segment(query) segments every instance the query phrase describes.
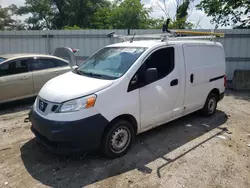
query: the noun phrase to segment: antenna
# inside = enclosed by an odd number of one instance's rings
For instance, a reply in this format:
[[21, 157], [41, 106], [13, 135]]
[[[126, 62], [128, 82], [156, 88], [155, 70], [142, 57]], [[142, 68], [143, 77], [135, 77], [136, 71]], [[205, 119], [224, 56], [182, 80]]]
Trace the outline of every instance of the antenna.
[[132, 43], [134, 39], [136, 33], [134, 33], [132, 39], [131, 37], [130, 43]]

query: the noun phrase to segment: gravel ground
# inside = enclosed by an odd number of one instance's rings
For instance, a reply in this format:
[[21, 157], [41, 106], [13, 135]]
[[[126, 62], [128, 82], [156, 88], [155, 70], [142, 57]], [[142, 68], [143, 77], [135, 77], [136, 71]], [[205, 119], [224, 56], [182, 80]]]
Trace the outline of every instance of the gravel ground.
[[34, 139], [34, 137], [30, 130], [30, 123], [23, 120], [27, 117], [28, 111], [34, 99], [32, 99], [0, 106], [0, 187], [16, 187], [20, 188], [33, 187], [93, 187], [98, 188], [115, 187], [161, 187], [180, 188], [184, 187], [221, 188], [250, 188], [250, 140], [250, 93], [243, 93], [227, 91], [225, 98], [219, 103], [218, 110], [214, 116], [209, 118], [205, 118], [201, 117], [196, 114], [192, 114], [180, 119], [154, 129], [138, 136], [133, 146], [127, 155], [118, 159], [110, 160], [100, 157], [95, 154], [85, 154], [77, 156], [57, 156], [50, 153]]

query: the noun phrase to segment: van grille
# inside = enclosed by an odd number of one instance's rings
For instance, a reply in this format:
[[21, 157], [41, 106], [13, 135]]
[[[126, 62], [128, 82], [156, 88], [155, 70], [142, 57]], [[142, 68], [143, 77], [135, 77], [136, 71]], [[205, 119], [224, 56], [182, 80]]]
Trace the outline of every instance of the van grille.
[[43, 99], [40, 97], [38, 97], [37, 103], [36, 107], [37, 105], [37, 109], [41, 114], [46, 115], [53, 112], [53, 113], [56, 112], [57, 108], [58, 110], [59, 105], [58, 103], [54, 103]]
[[38, 107], [40, 111], [45, 112], [45, 111], [47, 107], [48, 103], [44, 102], [43, 100], [39, 99], [38, 102]]

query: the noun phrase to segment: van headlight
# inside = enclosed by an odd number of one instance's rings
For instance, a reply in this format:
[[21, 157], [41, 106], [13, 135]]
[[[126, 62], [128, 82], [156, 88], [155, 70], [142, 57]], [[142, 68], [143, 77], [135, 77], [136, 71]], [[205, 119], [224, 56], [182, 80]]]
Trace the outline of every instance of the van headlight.
[[96, 99], [96, 95], [92, 95], [90, 96], [84, 97], [71, 100], [63, 103], [58, 112], [60, 113], [61, 112], [71, 112], [78, 111], [82, 109], [85, 109], [93, 107], [95, 103]]

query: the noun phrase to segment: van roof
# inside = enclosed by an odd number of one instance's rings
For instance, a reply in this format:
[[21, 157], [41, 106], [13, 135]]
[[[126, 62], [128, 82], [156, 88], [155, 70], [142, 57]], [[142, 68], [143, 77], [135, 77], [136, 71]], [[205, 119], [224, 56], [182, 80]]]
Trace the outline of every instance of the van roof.
[[159, 40], [143, 40], [139, 41], [134, 41], [132, 42], [128, 41], [120, 43], [116, 43], [108, 46], [109, 47], [151, 47], [156, 45], [160, 45], [160, 44], [164, 45], [168, 44], [169, 45], [175, 45], [192, 44], [203, 44], [212, 45], [221, 46], [221, 44], [217, 42], [205, 40], [168, 40], [163, 42]]

